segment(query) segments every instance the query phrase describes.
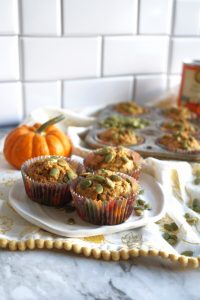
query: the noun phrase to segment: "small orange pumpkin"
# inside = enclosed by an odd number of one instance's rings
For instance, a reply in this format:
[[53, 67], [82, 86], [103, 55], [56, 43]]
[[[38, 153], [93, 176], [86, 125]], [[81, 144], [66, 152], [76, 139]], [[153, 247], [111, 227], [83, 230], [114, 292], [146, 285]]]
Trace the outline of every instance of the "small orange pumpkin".
[[53, 155], [70, 156], [72, 148], [72, 145], [68, 137], [59, 129], [52, 124], [58, 123], [66, 117], [64, 115], [60, 115], [42, 124], [37, 123], [32, 126], [23, 125], [18, 127], [9, 133], [5, 141], [4, 148], [3, 152], [7, 161], [16, 168], [20, 169], [21, 165], [28, 159], [39, 156], [46, 155]]

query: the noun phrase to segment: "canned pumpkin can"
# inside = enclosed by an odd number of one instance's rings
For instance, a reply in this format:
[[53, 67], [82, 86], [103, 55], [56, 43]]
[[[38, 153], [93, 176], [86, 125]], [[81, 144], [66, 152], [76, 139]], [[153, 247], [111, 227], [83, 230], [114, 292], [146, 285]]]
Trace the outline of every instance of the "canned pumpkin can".
[[182, 76], [180, 88], [178, 98], [178, 105], [187, 107], [187, 108], [196, 113], [200, 116], [200, 60], [194, 60], [192, 61], [183, 63]]

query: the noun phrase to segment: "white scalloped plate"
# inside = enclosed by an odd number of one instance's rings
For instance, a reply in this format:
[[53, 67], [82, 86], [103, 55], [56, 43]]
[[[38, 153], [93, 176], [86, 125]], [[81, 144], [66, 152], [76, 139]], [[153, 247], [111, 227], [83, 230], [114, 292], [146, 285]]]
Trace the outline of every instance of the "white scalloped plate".
[[[144, 193], [141, 198], [151, 204], [152, 210], [145, 212], [144, 216], [140, 217], [133, 215], [125, 222], [118, 225], [102, 226], [98, 226], [90, 224], [81, 220], [76, 212], [68, 213], [63, 209], [59, 209], [38, 204], [32, 201], [27, 197], [22, 180], [18, 181], [11, 190], [9, 196], [9, 203], [18, 214], [31, 223], [43, 229], [52, 233], [67, 237], [84, 237], [97, 235], [114, 233], [143, 226], [151, 222], [156, 222], [164, 216], [165, 210], [165, 204], [163, 192], [160, 186], [153, 177], [147, 174], [143, 173], [140, 180], [140, 184], [144, 190]], [[75, 219], [75, 224], [71, 225], [67, 223], [70, 218]]]

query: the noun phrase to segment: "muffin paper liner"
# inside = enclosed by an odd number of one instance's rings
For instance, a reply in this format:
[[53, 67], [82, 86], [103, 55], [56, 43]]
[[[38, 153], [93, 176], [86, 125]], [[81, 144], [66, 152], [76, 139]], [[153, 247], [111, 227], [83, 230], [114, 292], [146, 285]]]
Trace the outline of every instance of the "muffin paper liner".
[[[29, 198], [37, 203], [49, 206], [60, 207], [71, 201], [71, 195], [69, 187], [70, 183], [42, 183], [35, 181], [28, 176], [27, 173], [28, 168], [31, 164], [52, 156], [41, 156], [34, 158], [28, 160], [22, 165], [21, 170], [23, 180], [26, 192]], [[85, 170], [83, 166], [79, 163], [74, 160], [60, 156], [56, 156], [57, 158], [61, 158], [66, 160], [75, 170], [78, 175]]]
[[[141, 172], [143, 159], [142, 158], [137, 152], [130, 150], [130, 151], [132, 154], [133, 161], [136, 161], [136, 163], [140, 162], [140, 166], [137, 167], [137, 169], [132, 168], [134, 169], [131, 170], [126, 172], [124, 172], [121, 170], [117, 170], [114, 172], [119, 172], [127, 175], [132, 177], [137, 180], [139, 179]], [[86, 169], [86, 171], [92, 172], [98, 170], [98, 168], [94, 169], [88, 166], [91, 160], [92, 162], [94, 159], [95, 154], [92, 152], [85, 157], [83, 164], [84, 162], [84, 166]], [[110, 170], [108, 165], [108, 168], [106, 169]], [[101, 168], [100, 166], [99, 170]]]
[[[84, 197], [80, 195], [75, 192], [76, 187], [79, 181], [79, 178], [70, 183], [70, 189], [75, 206], [78, 214], [79, 214], [80, 218], [87, 222], [97, 225], [114, 225], [119, 224], [125, 222], [129, 218], [132, 213], [134, 208], [134, 204], [137, 196], [137, 193], [128, 194], [126, 198], [120, 197], [122, 198], [115, 198], [109, 201], [94, 200]], [[129, 178], [131, 177], [121, 173], [115, 173], [124, 178]]]

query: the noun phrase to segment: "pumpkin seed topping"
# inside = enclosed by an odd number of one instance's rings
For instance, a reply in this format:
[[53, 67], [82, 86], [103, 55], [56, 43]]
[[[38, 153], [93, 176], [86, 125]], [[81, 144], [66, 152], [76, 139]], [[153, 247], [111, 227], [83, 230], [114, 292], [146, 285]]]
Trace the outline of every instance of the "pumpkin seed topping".
[[115, 183], [113, 181], [108, 178], [106, 178], [106, 182], [107, 186], [111, 187], [109, 188], [114, 188], [115, 187]]
[[115, 156], [111, 153], [109, 153], [105, 155], [104, 160], [107, 164], [108, 163], [112, 161], [114, 157]]
[[75, 220], [73, 218], [69, 218], [67, 221], [68, 224], [70, 225], [74, 225], [75, 224]]
[[190, 257], [193, 256], [193, 251], [187, 250], [189, 251], [185, 251], [180, 254], [182, 255]]
[[190, 224], [192, 226], [197, 224], [199, 220], [197, 217], [193, 217], [191, 214], [187, 213], [184, 215], [184, 216], [188, 224]]
[[199, 185], [200, 183], [200, 177], [196, 177], [194, 181], [195, 186], [196, 185]]
[[91, 186], [92, 185], [92, 181], [88, 179], [83, 179], [82, 181], [81, 179], [80, 185], [82, 189], [85, 189]]
[[106, 180], [103, 176], [98, 175], [94, 175], [90, 177], [92, 178], [90, 179], [95, 180], [101, 183], [105, 183], [105, 179]]
[[128, 163], [129, 161], [129, 159], [127, 157], [123, 156], [121, 158], [124, 163]]
[[109, 154], [111, 150], [112, 149], [108, 147], [104, 147], [104, 148], [99, 149], [95, 151], [96, 154], [103, 155]]
[[173, 222], [169, 224], [164, 224], [164, 229], [165, 229], [170, 232], [173, 232], [178, 230], [178, 227], [175, 222]]
[[54, 168], [51, 169], [49, 173], [50, 176], [53, 177], [58, 178], [60, 173], [60, 170], [59, 169], [54, 167]]
[[117, 182], [122, 180], [120, 176], [116, 175], [111, 175], [110, 178], [112, 181], [117, 181]]
[[101, 184], [97, 184], [95, 188], [97, 193], [100, 194], [104, 193], [103, 192], [103, 186]]
[[132, 186], [133, 185], [133, 181], [129, 178], [124, 179]]
[[67, 165], [67, 161], [63, 159], [59, 159], [57, 162], [59, 166], [64, 167]]
[[76, 174], [72, 171], [71, 170], [67, 170], [65, 176], [66, 178], [67, 176], [68, 180], [72, 180], [76, 178]]
[[163, 235], [163, 238], [171, 245], [175, 245], [178, 241], [178, 239], [176, 235], [167, 233], [166, 231]]
[[192, 202], [191, 208], [195, 211], [195, 212], [200, 213], [200, 200], [196, 199], [195, 198]]
[[57, 163], [57, 157], [52, 156], [48, 158], [47, 157], [47, 161], [53, 162]]

